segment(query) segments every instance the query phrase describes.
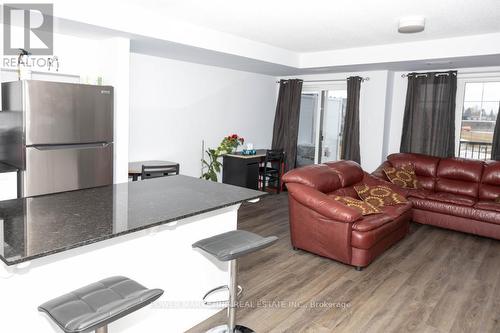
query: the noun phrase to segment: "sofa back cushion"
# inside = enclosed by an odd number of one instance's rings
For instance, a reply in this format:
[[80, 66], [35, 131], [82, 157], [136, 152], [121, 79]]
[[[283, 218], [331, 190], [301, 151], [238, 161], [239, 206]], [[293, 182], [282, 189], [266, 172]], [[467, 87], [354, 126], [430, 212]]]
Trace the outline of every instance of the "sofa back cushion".
[[286, 183], [299, 183], [314, 188], [319, 191], [325, 193], [330, 193], [341, 187], [341, 183], [337, 174], [329, 167], [323, 164], [311, 165], [291, 170], [283, 176], [283, 181]]
[[358, 183], [363, 180], [365, 174], [360, 165], [354, 161], [342, 160], [344, 161], [330, 162], [325, 163], [330, 169], [336, 173], [340, 181], [341, 187], [349, 187], [353, 185]]
[[440, 161], [437, 172], [437, 178], [438, 178], [435, 189], [436, 191], [462, 195], [477, 198], [478, 196], [479, 185], [483, 171], [484, 162], [457, 158], [447, 158]]
[[489, 161], [485, 163], [482, 177], [481, 182], [479, 186], [479, 198], [487, 200], [494, 200], [500, 197], [500, 161]]
[[437, 173], [437, 169], [439, 164], [440, 158], [421, 154], [407, 153], [398, 153], [389, 155], [387, 159], [393, 167], [397, 168], [401, 168], [406, 165], [411, 164], [415, 168], [415, 173], [422, 188], [429, 190], [434, 190], [435, 185], [435, 181]]

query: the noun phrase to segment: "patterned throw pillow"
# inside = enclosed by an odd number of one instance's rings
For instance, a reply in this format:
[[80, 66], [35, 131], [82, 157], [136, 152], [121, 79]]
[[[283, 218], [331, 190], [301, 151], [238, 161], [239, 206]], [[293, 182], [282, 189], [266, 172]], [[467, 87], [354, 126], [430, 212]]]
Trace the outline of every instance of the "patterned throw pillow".
[[414, 168], [411, 164], [402, 166], [401, 168], [390, 167], [386, 167], [382, 169], [388, 178], [393, 184], [406, 188], [417, 189], [421, 187], [416, 176]]
[[365, 184], [354, 187], [359, 197], [364, 201], [376, 207], [389, 206], [393, 205], [402, 204], [408, 202], [403, 196], [395, 192], [387, 186], [380, 185], [371, 187]]
[[345, 196], [333, 196], [332, 198], [337, 201], [349, 207], [355, 208], [356, 209], [361, 212], [362, 215], [367, 215], [381, 213], [381, 211], [376, 207], [367, 202], [366, 202], [349, 197]]

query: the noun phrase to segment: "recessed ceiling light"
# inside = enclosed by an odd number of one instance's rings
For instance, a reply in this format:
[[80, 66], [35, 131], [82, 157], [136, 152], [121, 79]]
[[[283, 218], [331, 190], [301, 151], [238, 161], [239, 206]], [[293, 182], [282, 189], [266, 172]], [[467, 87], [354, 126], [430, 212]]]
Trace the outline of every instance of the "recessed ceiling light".
[[421, 16], [413, 16], [409, 17], [405, 17], [400, 19], [399, 23], [398, 32], [401, 33], [414, 33], [421, 32], [424, 30], [425, 26], [425, 18]]

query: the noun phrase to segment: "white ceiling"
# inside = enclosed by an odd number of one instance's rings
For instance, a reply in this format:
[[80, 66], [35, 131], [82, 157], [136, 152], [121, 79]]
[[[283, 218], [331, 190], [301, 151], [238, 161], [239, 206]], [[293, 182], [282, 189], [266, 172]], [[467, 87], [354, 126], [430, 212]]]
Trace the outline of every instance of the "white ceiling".
[[[170, 18], [248, 39], [297, 52], [310, 52], [435, 39], [500, 32], [500, 0], [299, 0], [209, 0], [120, 0], [121, 4], [125, 3], [152, 11], [166, 19]], [[397, 34], [397, 26], [399, 18], [412, 15], [423, 15], [426, 19], [426, 31], [415, 34]]]
[[[94, 39], [121, 37], [130, 39], [131, 51], [186, 61], [278, 76], [314, 73], [352, 72], [364, 70], [418, 70], [496, 66], [500, 66], [500, 0], [300, 0], [251, 0], [89, 0], [81, 1], [51, 0], [54, 4], [55, 32]], [[422, 33], [409, 35], [397, 34], [397, 20], [404, 15], [424, 15], [427, 19], [427, 30]], [[44, 2], [47, 0], [31, 0], [31, 2]]]

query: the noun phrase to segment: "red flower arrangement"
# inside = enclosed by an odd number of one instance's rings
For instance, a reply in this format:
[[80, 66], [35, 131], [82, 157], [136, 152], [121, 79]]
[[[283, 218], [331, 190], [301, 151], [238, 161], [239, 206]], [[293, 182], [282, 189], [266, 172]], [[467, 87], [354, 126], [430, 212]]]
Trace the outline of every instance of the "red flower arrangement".
[[221, 143], [220, 146], [233, 147], [235, 150], [239, 145], [244, 143], [244, 138], [242, 137], [240, 137], [236, 134], [232, 134], [232, 135], [225, 137]]
[[209, 161], [202, 159], [202, 161], [206, 170], [201, 177], [208, 180], [217, 181], [217, 173], [220, 172], [220, 168], [222, 164], [218, 160], [222, 155], [231, 153], [236, 150], [239, 145], [244, 143], [244, 138], [237, 135], [237, 134], [234, 134], [224, 137], [217, 149], [207, 149], [206, 153], [209, 157]]

